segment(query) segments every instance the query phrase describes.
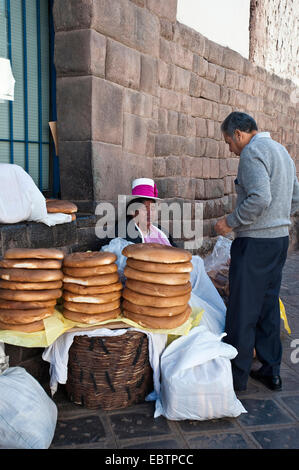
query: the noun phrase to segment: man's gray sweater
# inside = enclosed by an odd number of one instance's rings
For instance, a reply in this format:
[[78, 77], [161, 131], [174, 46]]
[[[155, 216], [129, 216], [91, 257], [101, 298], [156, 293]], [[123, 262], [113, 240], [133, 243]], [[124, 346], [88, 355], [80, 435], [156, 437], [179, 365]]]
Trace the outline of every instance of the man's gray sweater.
[[268, 132], [261, 132], [254, 136], [241, 152], [237, 177], [235, 184], [237, 195], [236, 209], [227, 217], [227, 224], [233, 228], [237, 237], [273, 238], [287, 236], [289, 235], [289, 227], [291, 223], [290, 216], [299, 209], [299, 186], [294, 162], [284, 146], [273, 140]]

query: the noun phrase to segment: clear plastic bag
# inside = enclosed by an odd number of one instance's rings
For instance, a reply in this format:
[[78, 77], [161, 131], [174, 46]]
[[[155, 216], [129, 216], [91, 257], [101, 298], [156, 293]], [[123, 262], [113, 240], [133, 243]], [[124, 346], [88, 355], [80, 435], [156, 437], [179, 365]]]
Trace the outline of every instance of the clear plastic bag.
[[232, 242], [230, 239], [220, 236], [219, 236], [213, 250], [212, 254], [206, 257], [204, 261], [206, 272], [216, 288], [223, 300], [225, 304], [227, 304], [229, 295], [229, 275], [230, 255], [230, 251]]

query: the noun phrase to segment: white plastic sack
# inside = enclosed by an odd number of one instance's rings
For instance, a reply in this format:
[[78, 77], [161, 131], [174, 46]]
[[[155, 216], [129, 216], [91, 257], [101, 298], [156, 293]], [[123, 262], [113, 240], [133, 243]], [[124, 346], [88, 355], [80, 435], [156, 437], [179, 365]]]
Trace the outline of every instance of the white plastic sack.
[[235, 417], [247, 412], [234, 393], [230, 360], [238, 354], [233, 346], [220, 341], [225, 334], [218, 336], [210, 332], [203, 324], [192, 329], [187, 336], [183, 336], [175, 340], [166, 348], [161, 357], [161, 390], [160, 395], [156, 402], [155, 417], [162, 415], [171, 420], [206, 420], [225, 417]]
[[7, 224], [17, 223], [23, 221], [31, 221], [40, 222], [50, 226], [62, 223], [71, 222], [72, 218], [70, 214], [48, 214], [47, 211], [45, 198], [28, 173], [21, 167], [17, 165], [0, 163], [0, 223]]
[[200, 323], [203, 324], [213, 333], [217, 335], [223, 333], [225, 327], [226, 307], [221, 297], [213, 284], [206, 271], [203, 259], [199, 255], [194, 255], [191, 260], [193, 267], [190, 278], [192, 289], [189, 305], [194, 309], [198, 309], [203, 308], [204, 313]]
[[134, 243], [128, 241], [125, 239], [118, 237], [110, 241], [110, 244], [102, 246], [100, 251], [115, 253], [113, 254], [117, 255], [117, 257], [116, 264], [117, 264], [119, 276], [122, 283], [124, 286], [125, 282], [124, 269], [126, 265], [127, 257], [123, 255], [122, 254], [122, 250], [128, 245], [132, 244]]
[[57, 421], [57, 408], [54, 402], [47, 394], [39, 383], [22, 367], [11, 367], [4, 371], [0, 378], [0, 449], [48, 449], [53, 439]]

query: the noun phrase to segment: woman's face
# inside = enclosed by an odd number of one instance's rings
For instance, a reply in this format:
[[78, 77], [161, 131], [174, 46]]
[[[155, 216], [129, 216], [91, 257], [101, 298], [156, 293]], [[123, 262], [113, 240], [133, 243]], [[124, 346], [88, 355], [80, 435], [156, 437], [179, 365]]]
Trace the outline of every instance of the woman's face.
[[135, 220], [138, 225], [149, 228], [151, 223], [155, 221], [157, 213], [156, 203], [155, 200], [145, 199], [147, 200], [143, 200], [135, 214]]

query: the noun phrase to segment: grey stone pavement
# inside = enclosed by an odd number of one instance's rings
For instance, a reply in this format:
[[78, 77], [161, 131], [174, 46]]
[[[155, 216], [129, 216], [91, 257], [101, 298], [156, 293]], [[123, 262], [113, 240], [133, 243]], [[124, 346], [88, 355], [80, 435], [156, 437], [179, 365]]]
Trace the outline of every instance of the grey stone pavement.
[[[54, 398], [58, 408], [58, 420], [55, 434], [50, 449], [204, 449], [299, 449], [299, 250], [289, 254], [284, 270], [280, 296], [284, 303], [291, 331], [290, 335], [284, 330], [282, 322], [281, 334], [283, 346], [283, 360], [281, 370], [283, 389], [279, 392], [272, 392], [258, 382], [249, 379], [247, 391], [237, 394], [248, 413], [235, 418], [226, 418], [204, 421], [170, 421], [162, 417], [154, 418], [154, 402], [147, 402], [124, 409], [111, 411], [89, 410], [70, 402], [65, 395], [64, 388], [61, 384]], [[259, 368], [258, 360], [253, 360], [253, 368]], [[292, 341], [298, 339], [297, 347], [291, 346]]]

